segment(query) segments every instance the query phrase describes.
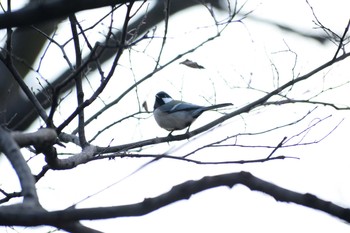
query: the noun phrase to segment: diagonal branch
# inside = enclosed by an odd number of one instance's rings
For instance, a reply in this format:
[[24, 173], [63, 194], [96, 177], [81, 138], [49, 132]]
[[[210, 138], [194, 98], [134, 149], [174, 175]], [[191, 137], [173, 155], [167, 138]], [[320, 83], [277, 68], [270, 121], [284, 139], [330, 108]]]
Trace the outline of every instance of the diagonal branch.
[[26, 84], [20, 74], [15, 67], [13, 62], [12, 41], [12, 36], [13, 32], [12, 29], [8, 28], [7, 30], [6, 53], [6, 57], [0, 56], [0, 60], [5, 64], [6, 64], [7, 68], [16, 82], [17, 82], [20, 87], [30, 101], [34, 108], [43, 120], [46, 122], [47, 118], [47, 115], [44, 108], [42, 106], [39, 101]]
[[[85, 71], [88, 67], [91, 72], [99, 68], [99, 66], [91, 62], [97, 58], [100, 64], [101, 64], [109, 60], [115, 56], [119, 47], [118, 41], [106, 39], [100, 46], [95, 46], [94, 50], [83, 58], [83, 64], [72, 73], [71, 68], [64, 71], [51, 83], [51, 87], [46, 88], [37, 94], [36, 97], [44, 108], [48, 108], [52, 104], [45, 93], [50, 92], [52, 87], [60, 93], [69, 89], [72, 88], [73, 83], [72, 81], [76, 76]], [[136, 31], [137, 35], [131, 34], [126, 35], [126, 41], [131, 43], [141, 35], [145, 34], [151, 28], [164, 20], [164, 16], [160, 12], [164, 11], [164, 4], [162, 0], [155, 0], [153, 6], [147, 11], [147, 20], [143, 17], [139, 17], [131, 22], [128, 26], [129, 31]], [[103, 5], [105, 1], [118, 2], [118, 0], [107, 0], [95, 1], [91, 0], [85, 1], [78, 0], [74, 1], [67, 1], [67, 4], [62, 4], [63, 0], [57, 0], [56, 3], [61, 4], [58, 8], [53, 8], [53, 13], [47, 17], [53, 17], [61, 12], [67, 12], [66, 16], [75, 12], [70, 12], [70, 4], [77, 4], [82, 1], [85, 6], [81, 6], [85, 9], [90, 9], [89, 4]], [[31, 108], [25, 105], [24, 113], [19, 117], [18, 117], [11, 123], [10, 127], [17, 130], [27, 128], [37, 116], [37, 113]], [[178, 0], [172, 2], [170, 11], [168, 12], [172, 15], [193, 6], [200, 4], [198, 1]], [[31, 21], [36, 17], [42, 17], [42, 14], [49, 14], [51, 9], [47, 9], [44, 11], [35, 9], [31, 9], [33, 16], [29, 16], [20, 23], [27, 23], [32, 24]], [[6, 113], [9, 119], [17, 112], [17, 108], [13, 110], [9, 109]], [[115, 38], [120, 38], [123, 32], [114, 29], [113, 33]], [[211, 0], [209, 1], [214, 7], [219, 7], [219, 0]], [[5, 24], [4, 18], [9, 19], [0, 14], [0, 29], [2, 24]], [[108, 49], [104, 50], [100, 54], [101, 45], [107, 45]], [[49, 115], [49, 120], [51, 120], [53, 116], [50, 116], [55, 110], [55, 106], [53, 106]], [[27, 7], [19, 12], [25, 13], [28, 9]], [[53, 2], [45, 2], [41, 4], [50, 4]], [[14, 17], [14, 21], [19, 18]], [[54, 98], [58, 96], [55, 93]], [[51, 101], [55, 104], [55, 100]], [[125, 0], [124, 2], [129, 2]], [[12, 24], [7, 25], [11, 26]]]
[[74, 112], [59, 126], [57, 128], [57, 132], [59, 133], [82, 111], [88, 106], [95, 101], [98, 97], [104, 90], [110, 80], [111, 79], [118, 64], [118, 62], [124, 50], [124, 47], [126, 42], [128, 31], [129, 23], [131, 19], [131, 12], [133, 5], [133, 3], [131, 3], [127, 5], [127, 10], [124, 21], [121, 38], [115, 58], [114, 58], [112, 66], [107, 76], [102, 80], [100, 85], [90, 98], [86, 100], [78, 106]]
[[210, 122], [210, 123], [188, 133], [192, 136], [205, 131], [225, 121], [226, 120], [239, 115], [243, 113], [247, 113], [253, 109], [264, 104], [272, 97], [280, 93], [286, 89], [300, 82], [310, 78], [314, 75], [336, 63], [341, 61], [345, 59], [350, 56], [350, 53], [346, 53], [334, 59], [333, 59], [316, 68], [308, 73], [292, 80], [279, 87], [260, 98], [245, 106], [233, 112], [223, 116], [214, 121]]
[[81, 11], [90, 9], [94, 9], [118, 4], [122, 4], [130, 2], [134, 2], [136, 0], [98, 0], [100, 1], [92, 0], [77, 0], [73, 1], [69, 0], [59, 0], [55, 1], [36, 1], [36, 3], [29, 4], [25, 7], [19, 10], [6, 14], [0, 14], [0, 29], [8, 27], [28, 26], [33, 24], [40, 23], [50, 20], [66, 17], [71, 14]]

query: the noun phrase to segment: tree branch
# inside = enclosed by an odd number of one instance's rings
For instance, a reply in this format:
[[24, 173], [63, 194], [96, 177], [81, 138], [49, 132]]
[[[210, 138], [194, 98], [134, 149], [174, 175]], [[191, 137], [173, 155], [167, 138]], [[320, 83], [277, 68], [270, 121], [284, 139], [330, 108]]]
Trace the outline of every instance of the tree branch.
[[36, 147], [37, 146], [53, 145], [56, 142], [57, 138], [56, 130], [48, 128], [42, 128], [44, 129], [40, 129], [36, 132], [30, 133], [24, 133], [16, 131], [12, 132], [11, 131], [11, 135], [18, 145], [20, 147], [26, 147], [32, 145]]
[[350, 222], [350, 209], [345, 208], [319, 198], [311, 194], [307, 193], [303, 194], [286, 189], [258, 178], [247, 172], [234, 173], [212, 176], [208, 176], [196, 181], [187, 181], [181, 184], [175, 186], [169, 191], [163, 194], [153, 198], [148, 198], [141, 202], [133, 204], [119, 206], [109, 207], [92, 208], [76, 209], [72, 208], [58, 211], [44, 212], [32, 212], [34, 213], [23, 212], [15, 213], [2, 211], [4, 207], [0, 209], [0, 225], [15, 225], [26, 226], [49, 225], [57, 225], [58, 223], [83, 220], [90, 220], [111, 218], [137, 216], [145, 215], [177, 201], [189, 199], [192, 195], [213, 188], [223, 186], [233, 187], [238, 184], [244, 185], [254, 191], [259, 191], [272, 196], [275, 200], [283, 202], [294, 203], [302, 206], [309, 207], [316, 210], [320, 210], [331, 215]]
[[6, 156], [10, 162], [16, 172], [19, 179], [22, 191], [22, 194], [24, 198], [23, 203], [30, 206], [40, 206], [35, 186], [35, 180], [28, 165], [27, 164], [22, 155], [19, 147], [15, 141], [12, 137], [10, 133], [1, 126], [0, 129], [0, 149]]
[[19, 10], [15, 11], [11, 13], [0, 14], [0, 29], [8, 27], [12, 27], [27, 26], [38, 23], [42, 23], [51, 20], [66, 17], [71, 14], [84, 10], [93, 9], [120, 4], [123, 4], [129, 2], [133, 2], [136, 0], [101, 0], [97, 1], [93, 0], [77, 0], [73, 1], [69, 0], [57, 0], [55, 1], [36, 1], [36, 3], [29, 4], [25, 7]]
[[350, 53], [346, 53], [342, 55], [325, 63], [306, 74], [292, 80], [279, 87], [260, 98], [243, 107], [221, 117], [203, 126], [192, 131], [188, 132], [184, 134], [167, 137], [160, 137], [132, 143], [121, 145], [109, 147], [97, 147], [97, 152], [110, 152], [127, 151], [127, 150], [144, 146], [156, 144], [164, 142], [184, 140], [204, 132], [225, 121], [229, 119], [244, 113], [247, 113], [253, 109], [264, 104], [272, 97], [280, 93], [286, 89], [298, 83], [311, 77], [321, 71], [332, 65], [345, 59], [350, 56]]
[[124, 50], [124, 47], [126, 42], [128, 31], [129, 22], [131, 19], [131, 11], [133, 6], [133, 2], [127, 5], [127, 10], [124, 21], [123, 26], [121, 37], [115, 58], [114, 58], [112, 66], [107, 76], [102, 80], [100, 85], [90, 98], [86, 100], [76, 108], [76, 109], [61, 125], [57, 127], [57, 132], [59, 133], [86, 107], [93, 103], [103, 91], [112, 77], [113, 75], [119, 60]]
[[[73, 14], [69, 16], [69, 17], [71, 28], [74, 43], [74, 47], [76, 56], [76, 67], [80, 67], [82, 64], [82, 57], [80, 49], [80, 43], [79, 36], [77, 30], [77, 26], [78, 22], [75, 15]], [[83, 148], [87, 143], [85, 135], [85, 129], [84, 125], [85, 119], [84, 109], [83, 109], [79, 112], [78, 117], [78, 119], [79, 137], [80, 144]], [[75, 78], [77, 97], [77, 104], [78, 106], [83, 104], [84, 100], [84, 94], [82, 81], [83, 75], [83, 73], [81, 73]]]
[[280, 93], [286, 89], [300, 82], [310, 78], [311, 77], [321, 71], [329, 67], [334, 64], [343, 60], [350, 56], [350, 53], [346, 53], [334, 59], [333, 59], [316, 68], [308, 73], [292, 80], [279, 87], [260, 98], [245, 106], [231, 113], [225, 115], [221, 117], [216, 120], [209, 123], [197, 129], [190, 132], [189, 133], [191, 136], [207, 130], [225, 121], [226, 120], [243, 113], [246, 113], [257, 107], [262, 105], [272, 97]]
[[[103, 45], [107, 45], [109, 49], [105, 50], [100, 55], [101, 46], [95, 46], [94, 51], [84, 57], [82, 66], [72, 73], [72, 69], [67, 69], [52, 82], [50, 87], [45, 89], [37, 94], [36, 96], [44, 108], [48, 108], [51, 104], [45, 93], [50, 93], [52, 87], [59, 92], [60, 93], [71, 88], [73, 83], [71, 81], [88, 67], [91, 72], [99, 68], [100, 67], [90, 62], [98, 57], [98, 61], [102, 64], [112, 58], [116, 53], [119, 46], [115, 40], [108, 40], [108, 39], [101, 43]], [[140, 35], [144, 34], [152, 27], [164, 20], [163, 14], [159, 13], [164, 10], [164, 5], [163, 1], [155, 0], [155, 4], [147, 11], [147, 20], [145, 20], [145, 15], [138, 18], [130, 23], [128, 27], [129, 31], [135, 31], [136, 35], [132, 34], [128, 34], [126, 40], [131, 43]], [[17, 22], [22, 24], [27, 23], [32, 24], [31, 21], [36, 17], [42, 17], [41, 14], [48, 14], [50, 19], [55, 17], [54, 14], [60, 14], [61, 10], [64, 12], [68, 11], [67, 16], [72, 13], [70, 8], [70, 4], [83, 3], [82, 9], [87, 10], [90, 3], [98, 5], [108, 1], [112, 2], [116, 2], [119, 0], [105, 0], [97, 1], [89, 0], [85, 2], [80, 0], [73, 1], [61, 0], [57, 0], [55, 4], [61, 5], [57, 8], [53, 7], [44, 11], [40, 8], [38, 11], [35, 7], [31, 7], [30, 14], [25, 12], [29, 11], [27, 7], [19, 11], [28, 15], [23, 21]], [[28, 108], [28, 104], [23, 104], [23, 113], [12, 122], [11, 123], [10, 127], [17, 130], [27, 128], [37, 116], [37, 113], [32, 108]], [[170, 12], [171, 15], [201, 3], [197, 1], [178, 0], [172, 2]], [[9, 109], [6, 113], [9, 119], [18, 111], [17, 107], [15, 110]], [[115, 38], [120, 38], [122, 33], [120, 30], [114, 30], [113, 33]], [[217, 0], [210, 0], [209, 3], [218, 8], [220, 7]], [[5, 24], [5, 20], [3, 15], [0, 15], [0, 29], [2, 23]], [[49, 115], [49, 120], [53, 119], [51, 116], [55, 110], [55, 106], [53, 106]], [[11, 16], [11, 19], [6, 18], [6, 20], [14, 20], [18, 21], [16, 17]], [[53, 97], [57, 97], [57, 93], [54, 93]], [[14, 23], [8, 22], [9, 26], [10, 26]], [[55, 105], [55, 99], [51, 100]], [[122, 0], [118, 2], [128, 2]], [[61, 3], [67, 1], [68, 4]], [[50, 11], [54, 11], [51, 15]], [[51, 4], [46, 2], [44, 4]], [[88, 123], [89, 120], [85, 121]]]

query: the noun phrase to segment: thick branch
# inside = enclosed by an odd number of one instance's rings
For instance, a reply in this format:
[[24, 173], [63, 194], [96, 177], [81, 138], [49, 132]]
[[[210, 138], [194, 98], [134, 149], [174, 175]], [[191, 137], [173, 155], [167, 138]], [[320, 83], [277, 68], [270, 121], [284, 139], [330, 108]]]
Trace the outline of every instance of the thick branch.
[[92, 160], [96, 154], [96, 147], [94, 146], [88, 145], [83, 148], [82, 152], [65, 159], [61, 159], [57, 158], [57, 154], [54, 152], [45, 153], [46, 159], [47, 162], [51, 169], [58, 170], [59, 170], [71, 169], [79, 165], [84, 164]]
[[58, 0], [54, 1], [36, 1], [36, 3], [30, 4], [23, 8], [17, 11], [10, 13], [0, 14], [0, 29], [11, 27], [26, 26], [38, 23], [42, 23], [46, 21], [61, 18], [66, 17], [71, 14], [81, 11], [90, 9], [94, 9], [102, 7], [111, 6], [118, 4], [121, 4], [129, 2], [135, 2], [130, 0], [98, 0], [100, 1], [92, 0]]
[[238, 173], [232, 173], [214, 176], [208, 176], [196, 181], [188, 181], [174, 187], [168, 192], [156, 197], [146, 199], [139, 203], [120, 206], [95, 208], [75, 209], [69, 209], [44, 213], [45, 212], [21, 213], [5, 213], [0, 207], [0, 225], [19, 225], [23, 226], [48, 225], [54, 225], [58, 223], [82, 220], [89, 220], [121, 217], [134, 216], [141, 216], [180, 200], [188, 200], [192, 195], [211, 188], [222, 186], [227, 186], [232, 187], [238, 184], [242, 184], [255, 191], [259, 191], [270, 195], [278, 201], [295, 203], [304, 206], [323, 211], [331, 215], [350, 222], [350, 210], [339, 206], [327, 201], [322, 200], [311, 194], [301, 194], [278, 186], [266, 181], [260, 179], [247, 172], [240, 172]]
[[57, 138], [56, 130], [48, 128], [42, 128], [44, 129], [40, 129], [36, 132], [30, 133], [24, 133], [16, 131], [12, 132], [11, 135], [18, 145], [20, 147], [24, 147], [32, 145], [36, 147], [37, 146], [52, 145], [56, 142]]
[[16, 172], [19, 179], [22, 190], [22, 194], [24, 198], [24, 204], [35, 206], [39, 206], [39, 202], [35, 186], [35, 180], [32, 174], [30, 169], [22, 155], [19, 147], [9, 132], [2, 127], [0, 127], [0, 149], [7, 157]]

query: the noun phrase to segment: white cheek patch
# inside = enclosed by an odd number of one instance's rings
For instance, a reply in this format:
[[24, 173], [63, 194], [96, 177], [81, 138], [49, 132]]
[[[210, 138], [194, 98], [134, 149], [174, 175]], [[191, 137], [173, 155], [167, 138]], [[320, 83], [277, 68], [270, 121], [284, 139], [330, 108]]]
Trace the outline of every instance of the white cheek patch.
[[163, 103], [168, 103], [172, 101], [173, 99], [169, 97], [165, 97], [161, 99], [165, 102]]

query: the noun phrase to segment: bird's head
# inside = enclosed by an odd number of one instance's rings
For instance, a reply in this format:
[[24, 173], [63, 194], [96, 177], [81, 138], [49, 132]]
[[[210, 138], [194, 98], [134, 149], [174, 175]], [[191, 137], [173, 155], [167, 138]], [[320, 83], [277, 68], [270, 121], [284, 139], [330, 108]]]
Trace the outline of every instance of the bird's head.
[[165, 92], [161, 91], [162, 92], [158, 92], [155, 97], [154, 110], [163, 105], [173, 100], [172, 97]]

